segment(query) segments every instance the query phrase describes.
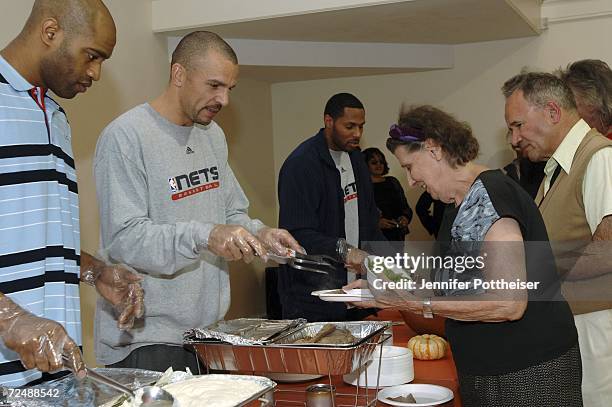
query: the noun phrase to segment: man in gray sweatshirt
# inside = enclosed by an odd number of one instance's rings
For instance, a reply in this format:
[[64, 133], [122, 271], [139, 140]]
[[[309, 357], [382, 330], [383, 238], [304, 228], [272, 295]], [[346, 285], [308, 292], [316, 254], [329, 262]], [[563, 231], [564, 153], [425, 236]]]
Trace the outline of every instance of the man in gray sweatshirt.
[[187, 329], [206, 326], [223, 318], [229, 307], [230, 293], [227, 261], [242, 259], [249, 263], [255, 255], [265, 258], [268, 250], [281, 254], [287, 247], [303, 251], [287, 231], [270, 228], [247, 214], [249, 203], [227, 161], [228, 152], [224, 132], [212, 119], [229, 100], [229, 92], [236, 85], [238, 73], [237, 57], [230, 46], [216, 34], [201, 31], [192, 33], [182, 39], [172, 56], [170, 81], [164, 93], [153, 101], [136, 107], [114, 120], [102, 133], [96, 149], [94, 168], [101, 222], [101, 246], [112, 260], [130, 265], [142, 274], [145, 294], [145, 316], [129, 333], [117, 330], [111, 307], [101, 301], [97, 304], [95, 327], [96, 354], [98, 362], [115, 367], [132, 367], [162, 371], [168, 367], [197, 369], [197, 362], [193, 354], [182, 348], [182, 334]]

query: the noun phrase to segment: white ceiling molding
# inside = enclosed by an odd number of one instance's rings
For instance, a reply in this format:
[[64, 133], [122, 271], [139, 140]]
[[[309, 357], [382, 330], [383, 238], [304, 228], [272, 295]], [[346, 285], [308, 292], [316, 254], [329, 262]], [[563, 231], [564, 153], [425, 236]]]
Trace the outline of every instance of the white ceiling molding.
[[281, 40], [286, 41], [403, 43], [458, 44], [535, 36], [540, 34], [540, 0], [413, 0], [391, 1], [341, 0], [226, 0], [221, 2], [206, 0], [154, 0], [153, 5], [153, 31], [176, 36], [181, 36], [195, 29], [211, 30], [226, 38], [238, 38], [260, 40]]
[[[271, 82], [279, 82], [337, 77], [409, 72], [452, 68], [454, 63], [454, 49], [451, 45], [419, 44], [344, 43], [260, 40], [226, 39], [238, 55], [242, 72], [250, 77]], [[168, 37], [169, 56], [174, 51], [181, 37]]]
[[542, 16], [549, 24], [569, 21], [608, 17], [612, 17], [612, 0], [544, 0], [542, 7]]
[[[349, 43], [284, 41], [262, 40], [225, 39], [235, 51], [239, 57], [240, 65], [306, 67], [333, 67], [378, 68], [434, 69], [445, 69], [453, 67], [453, 47], [448, 45], [416, 44]], [[181, 37], [170, 37], [168, 41], [169, 55], [173, 52]]]
[[206, 0], [152, 0], [153, 32], [163, 32], [195, 28], [204, 26], [211, 27], [219, 25], [274, 18], [348, 9], [371, 6], [416, 1], [414, 0], [264, 0], [224, 0], [223, 2]]
[[544, 27], [541, 16], [541, 4], [543, 0], [506, 0], [507, 4], [518, 14], [519, 14], [526, 23], [539, 35]]
[[540, 0], [378, 0], [226, 0], [222, 2], [207, 0], [153, 0], [153, 31], [161, 33], [168, 38], [169, 55], [173, 50], [181, 37], [195, 29], [212, 30], [228, 40], [237, 52], [241, 67], [241, 73], [252, 78], [275, 82], [421, 71], [452, 68], [454, 62], [453, 45], [458, 44], [535, 36], [541, 33]]

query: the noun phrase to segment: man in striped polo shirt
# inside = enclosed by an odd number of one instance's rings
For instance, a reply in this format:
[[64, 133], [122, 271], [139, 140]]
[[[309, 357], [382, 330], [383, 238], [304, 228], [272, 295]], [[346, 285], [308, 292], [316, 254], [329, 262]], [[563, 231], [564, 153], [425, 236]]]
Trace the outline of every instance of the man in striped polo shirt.
[[[76, 371], [82, 369], [79, 280], [95, 285], [101, 295], [114, 305], [119, 314], [119, 325], [124, 328], [129, 327], [134, 318], [142, 315], [142, 291], [139, 277], [120, 266], [108, 266], [80, 250], [79, 212], [75, 166], [72, 152], [70, 128], [64, 111], [48, 94], [47, 89], [64, 98], [73, 98], [99, 79], [102, 62], [111, 56], [115, 43], [115, 28], [112, 16], [100, 0], [36, 0], [31, 13], [21, 33], [0, 52], [0, 338], [0, 385], [15, 387], [53, 377], [40, 372], [55, 372], [64, 365]], [[62, 363], [62, 356], [67, 357], [68, 362]]]

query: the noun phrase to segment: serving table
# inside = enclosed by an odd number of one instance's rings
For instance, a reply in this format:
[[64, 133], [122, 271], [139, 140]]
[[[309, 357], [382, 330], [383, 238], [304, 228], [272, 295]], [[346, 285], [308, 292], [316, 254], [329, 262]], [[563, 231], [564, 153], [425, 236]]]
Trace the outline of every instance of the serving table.
[[[433, 384], [443, 386], [452, 390], [454, 394], [454, 399], [440, 407], [461, 407], [462, 405], [459, 393], [458, 381], [455, 366], [450, 350], [443, 359], [432, 361], [426, 361], [414, 360], [414, 374], [415, 378], [411, 383]], [[315, 383], [328, 383], [326, 376], [321, 378], [302, 383], [279, 383], [276, 390], [282, 392], [282, 402], [277, 402], [275, 406], [282, 407], [304, 406], [304, 392], [307, 387]], [[390, 320], [399, 322], [393, 328], [393, 343], [397, 346], [405, 346], [410, 338], [417, 334], [404, 324], [401, 316], [398, 312], [390, 311], [380, 311], [377, 316], [369, 319], [382, 320]], [[338, 394], [355, 394], [356, 387], [344, 383], [341, 376], [333, 376], [331, 380]], [[356, 396], [346, 396], [337, 400], [337, 406], [354, 405]], [[375, 398], [375, 389], [367, 390]], [[389, 406], [384, 403], [378, 402], [377, 406]], [[360, 394], [365, 394], [366, 389], [362, 389]]]

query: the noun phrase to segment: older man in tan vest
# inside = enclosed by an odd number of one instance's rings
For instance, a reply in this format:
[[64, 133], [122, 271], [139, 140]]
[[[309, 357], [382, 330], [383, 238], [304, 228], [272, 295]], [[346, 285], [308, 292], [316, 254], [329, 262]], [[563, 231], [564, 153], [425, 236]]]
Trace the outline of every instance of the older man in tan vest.
[[583, 364], [583, 398], [585, 406], [612, 406], [612, 262], [610, 258], [610, 242], [612, 238], [612, 142], [590, 127], [579, 115], [571, 89], [560, 79], [549, 73], [522, 73], [506, 81], [502, 89], [506, 99], [505, 118], [512, 135], [512, 144], [520, 148], [531, 161], [546, 161], [544, 180], [540, 186], [536, 200], [545, 222], [551, 242], [561, 247], [557, 259], [559, 271], [565, 281], [563, 291], [574, 312]]

